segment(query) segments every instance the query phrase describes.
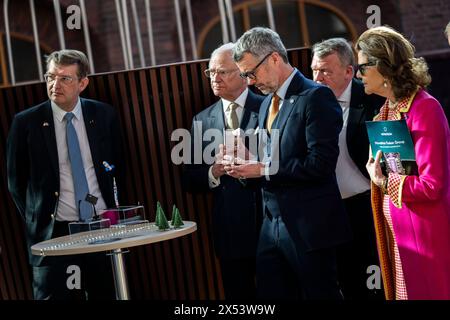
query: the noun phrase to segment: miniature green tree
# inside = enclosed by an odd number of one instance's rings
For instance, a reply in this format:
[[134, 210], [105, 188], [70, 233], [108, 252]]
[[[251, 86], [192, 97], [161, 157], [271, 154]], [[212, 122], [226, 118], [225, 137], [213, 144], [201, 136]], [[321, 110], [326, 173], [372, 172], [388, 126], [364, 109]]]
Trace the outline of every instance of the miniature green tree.
[[165, 230], [170, 229], [169, 223], [168, 222], [163, 210], [159, 202], [157, 202], [157, 207], [155, 220], [155, 224], [159, 229], [160, 230]]
[[184, 225], [184, 224], [181, 217], [179, 210], [175, 205], [173, 205], [172, 216], [172, 218], [171, 223], [174, 228], [178, 228]]
[[165, 230], [170, 229], [170, 227], [167, 219], [162, 209], [161, 208], [160, 215], [160, 222], [159, 227], [158, 225], [159, 230]]
[[157, 206], [155, 218], [155, 226], [159, 227], [161, 222], [161, 213], [162, 209], [159, 200], [157, 203]]

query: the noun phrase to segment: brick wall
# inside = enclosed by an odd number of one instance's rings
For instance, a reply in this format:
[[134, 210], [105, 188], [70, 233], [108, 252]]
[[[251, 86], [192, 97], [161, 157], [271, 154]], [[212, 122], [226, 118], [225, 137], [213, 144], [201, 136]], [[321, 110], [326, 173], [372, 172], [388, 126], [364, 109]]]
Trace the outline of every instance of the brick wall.
[[[369, 16], [366, 12], [367, 7], [374, 4], [379, 6], [381, 10], [381, 23], [390, 25], [403, 32], [416, 46], [418, 52], [449, 48], [443, 35], [442, 30], [450, 18], [450, 2], [442, 0], [400, 0], [396, 1], [390, 0], [378, 1], [368, 0], [352, 1], [350, 6], [348, 0], [323, 0], [314, 2], [332, 5], [346, 15], [355, 27], [358, 35], [366, 29], [366, 21]], [[124, 62], [117, 18], [115, 0], [90, 0], [86, 2], [96, 73], [124, 69]], [[151, 10], [156, 59], [156, 64], [163, 64], [177, 62], [181, 60], [175, 13], [174, 2], [165, 0], [151, 0]], [[59, 48], [52, 0], [40, 0], [36, 4], [40, 40], [53, 50]], [[215, 17], [220, 16], [217, 1], [213, 0], [191, 0], [195, 32], [198, 41], [199, 35], [208, 23]], [[10, 1], [10, 17], [11, 31], [33, 37], [27, 0]], [[142, 41], [146, 64], [150, 66], [150, 53], [144, 0], [136, 0], [142, 37]], [[82, 30], [71, 31], [65, 28], [65, 34], [67, 47], [85, 50], [84, 37]], [[127, 1], [134, 63], [134, 68], [141, 67], [131, 11], [130, 1]], [[180, 1], [187, 58], [189, 60], [193, 58], [190, 42], [184, 1]], [[63, 20], [68, 18], [64, 8], [72, 4], [79, 4], [79, 0], [61, 0]], [[0, 32], [4, 30], [3, 14], [0, 14]], [[234, 0], [232, 5], [237, 6], [247, 0]], [[218, 45], [223, 40], [218, 39]], [[274, 4], [278, 0], [271, 0]], [[321, 28], [319, 22], [316, 27]]]
[[450, 2], [443, 0], [429, 0], [425, 1], [415, 0], [399, 0], [401, 10], [402, 14], [401, 19], [404, 33], [414, 44], [418, 53], [432, 50], [447, 49], [448, 47], [448, 43], [443, 32], [444, 28], [450, 20]]

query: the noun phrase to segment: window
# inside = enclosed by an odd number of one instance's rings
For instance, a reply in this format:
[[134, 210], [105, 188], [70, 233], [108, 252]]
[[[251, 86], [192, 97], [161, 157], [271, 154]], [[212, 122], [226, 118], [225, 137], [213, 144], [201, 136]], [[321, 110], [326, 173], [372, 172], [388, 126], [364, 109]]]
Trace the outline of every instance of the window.
[[[292, 48], [309, 46], [321, 40], [333, 37], [343, 37], [352, 41], [356, 39], [356, 31], [349, 19], [343, 13], [333, 6], [313, 0], [287, 0], [283, 1], [272, 1], [274, 19], [276, 30], [279, 34], [287, 48]], [[256, 0], [237, 5], [233, 8], [236, 33], [237, 37], [245, 31], [255, 26], [264, 26], [269, 27], [269, 22], [266, 4], [265, 0]], [[222, 33], [221, 29], [220, 16], [216, 16], [206, 25], [200, 34], [198, 44], [198, 55], [202, 58], [208, 58], [214, 49], [222, 43]]]
[[[11, 34], [11, 44], [13, 56], [14, 68], [14, 72], [16, 83], [27, 81], [39, 80], [39, 74], [34, 43], [32, 39], [25, 36], [19, 35]], [[7, 52], [6, 37], [4, 33], [0, 33], [0, 86], [4, 86], [11, 83], [10, 74], [10, 67]], [[45, 62], [44, 55], [51, 51], [41, 45], [41, 54], [42, 56], [41, 61], [43, 65], [43, 70], [45, 70]]]

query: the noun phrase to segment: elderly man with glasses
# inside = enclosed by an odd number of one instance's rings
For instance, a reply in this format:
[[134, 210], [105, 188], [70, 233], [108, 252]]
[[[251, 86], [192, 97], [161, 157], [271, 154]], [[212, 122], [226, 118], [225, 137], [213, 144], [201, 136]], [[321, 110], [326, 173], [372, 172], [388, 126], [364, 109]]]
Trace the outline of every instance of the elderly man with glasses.
[[[26, 226], [27, 248], [41, 241], [70, 234], [68, 224], [73, 221], [88, 221], [93, 218], [94, 208], [85, 199], [89, 194], [97, 198], [96, 209], [115, 207], [113, 176], [105, 173], [101, 164], [105, 161], [115, 166], [114, 174], [120, 188], [123, 169], [120, 130], [116, 113], [111, 106], [101, 102], [78, 97], [88, 86], [89, 63], [84, 53], [76, 50], [59, 50], [49, 55], [47, 59], [47, 70], [45, 76], [49, 100], [15, 115], [7, 140], [7, 162], [8, 188]], [[34, 256], [29, 251], [29, 258], [33, 273], [33, 288], [34, 298], [38, 300], [49, 299], [111, 299], [115, 297], [110, 259], [103, 254], [97, 254], [51, 257]], [[70, 278], [74, 266], [79, 266], [81, 287], [70, 285]]]
[[333, 93], [329, 88], [307, 79], [289, 63], [286, 50], [278, 34], [270, 29], [257, 27], [245, 32], [234, 46], [233, 57], [239, 68], [242, 77], [268, 95], [261, 105], [259, 116], [259, 126], [264, 149], [259, 151], [259, 162], [252, 161], [228, 165], [224, 168], [232, 177], [259, 178], [262, 184], [264, 217], [257, 250], [257, 290], [259, 299], [342, 299], [337, 280], [335, 248], [350, 239], [350, 230], [337, 185], [335, 174], [336, 161], [339, 153], [338, 138], [342, 125], [342, 111]]
[[191, 140], [200, 142], [206, 131], [216, 130], [221, 138], [220, 141], [213, 141], [216, 147], [209, 156], [218, 158], [214, 163], [210, 163], [202, 156], [208, 146], [209, 141], [203, 142], [201, 148], [192, 148], [192, 159], [196, 158], [195, 151], [201, 152], [202, 163], [192, 163], [185, 166], [184, 175], [185, 188], [192, 192], [212, 192], [214, 199], [212, 215], [214, 248], [220, 263], [225, 294], [225, 299], [250, 299], [255, 298], [255, 264], [256, 246], [261, 219], [260, 202], [260, 193], [257, 185], [252, 184], [240, 179], [236, 179], [226, 174], [222, 157], [225, 153], [233, 155], [235, 150], [225, 150], [223, 146], [218, 145], [224, 143], [223, 132], [239, 130], [252, 134], [257, 125], [259, 106], [264, 98], [248, 89], [246, 80], [240, 77], [238, 69], [232, 58], [233, 43], [228, 43], [218, 48], [212, 53], [208, 68], [204, 73], [209, 79], [214, 95], [221, 99], [198, 114], [193, 119]]

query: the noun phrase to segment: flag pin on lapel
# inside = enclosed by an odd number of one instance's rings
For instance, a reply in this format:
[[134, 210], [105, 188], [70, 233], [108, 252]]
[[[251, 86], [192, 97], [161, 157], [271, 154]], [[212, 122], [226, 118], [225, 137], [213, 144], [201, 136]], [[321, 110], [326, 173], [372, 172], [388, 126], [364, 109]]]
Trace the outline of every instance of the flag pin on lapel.
[[49, 125], [49, 123], [47, 122], [45, 122], [41, 125], [44, 127], [48, 127]]

